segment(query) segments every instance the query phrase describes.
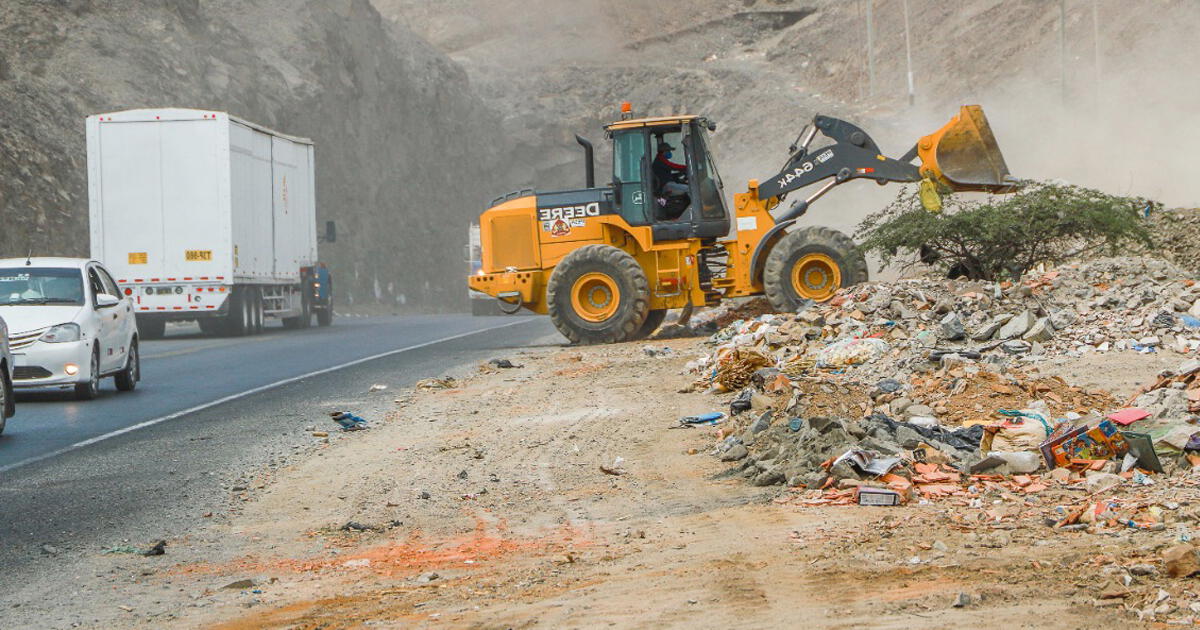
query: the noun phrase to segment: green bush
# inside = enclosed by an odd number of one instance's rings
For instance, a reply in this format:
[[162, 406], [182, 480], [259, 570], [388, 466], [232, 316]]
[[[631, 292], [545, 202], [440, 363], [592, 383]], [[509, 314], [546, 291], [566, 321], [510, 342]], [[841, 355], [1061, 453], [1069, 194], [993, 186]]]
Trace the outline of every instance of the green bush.
[[879, 254], [885, 266], [900, 257], [908, 259], [908, 266], [918, 261], [942, 266], [955, 276], [987, 280], [1017, 277], [1039, 263], [1054, 264], [1082, 256], [1117, 253], [1124, 245], [1152, 246], [1152, 238], [1142, 215], [1161, 206], [1142, 198], [1115, 196], [1078, 186], [1031, 182], [1014, 194], [978, 200], [952, 195], [944, 198], [942, 212], [934, 214], [923, 209], [915, 190], [905, 190], [888, 207], [864, 219], [855, 234], [863, 252]]

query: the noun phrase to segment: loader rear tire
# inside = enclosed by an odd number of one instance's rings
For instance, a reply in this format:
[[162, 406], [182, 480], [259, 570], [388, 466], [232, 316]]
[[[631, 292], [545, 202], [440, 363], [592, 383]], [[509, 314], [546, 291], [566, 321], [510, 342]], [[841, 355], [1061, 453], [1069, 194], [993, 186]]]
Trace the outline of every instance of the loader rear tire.
[[608, 245], [586, 245], [568, 254], [557, 266], [551, 275], [547, 288], [547, 308], [552, 321], [558, 330], [574, 344], [588, 345], [621, 342], [631, 339], [641, 329], [649, 313], [649, 287], [645, 273], [636, 260], [627, 252]]
[[868, 281], [868, 268], [864, 257], [850, 237], [836, 230], [817, 226], [794, 231], [786, 235], [773, 247], [766, 260], [763, 273], [764, 290], [773, 307], [780, 312], [794, 312], [808, 300], [823, 302], [833, 297], [840, 288]]
[[628, 339], [632, 341], [642, 340], [648, 338], [661, 326], [667, 315], [668, 311], [666, 309], [650, 310], [646, 319], [642, 326]]

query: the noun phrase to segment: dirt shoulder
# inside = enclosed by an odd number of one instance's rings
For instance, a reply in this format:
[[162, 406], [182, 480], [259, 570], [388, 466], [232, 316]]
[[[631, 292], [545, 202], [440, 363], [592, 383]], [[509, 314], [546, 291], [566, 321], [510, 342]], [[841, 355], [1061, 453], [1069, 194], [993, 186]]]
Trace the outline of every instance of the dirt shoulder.
[[[478, 373], [452, 388], [400, 394], [395, 409], [368, 431], [333, 435], [307, 458], [248, 484], [239, 512], [184, 539], [168, 541], [167, 556], [101, 556], [129, 575], [92, 604], [114, 613], [102, 627], [332, 628], [390, 627], [777, 627], [800, 622], [823, 628], [977, 626], [1102, 627], [1129, 620], [1094, 604], [1105, 573], [1137, 559], [1140, 552], [1125, 539], [1084, 536], [1015, 524], [1011, 518], [962, 523], [938, 503], [887, 508], [795, 506], [790, 489], [753, 487], [708, 453], [715, 439], [709, 429], [670, 429], [680, 416], [718, 409], [716, 396], [679, 393], [693, 381], [682, 367], [695, 354], [696, 340], [674, 340], [668, 358], [648, 358], [639, 345], [533, 350], [508, 358], [524, 367]], [[994, 508], [1006, 514], [1038, 509], [1036, 497], [1012, 497]], [[970, 602], [955, 608], [962, 593]]]

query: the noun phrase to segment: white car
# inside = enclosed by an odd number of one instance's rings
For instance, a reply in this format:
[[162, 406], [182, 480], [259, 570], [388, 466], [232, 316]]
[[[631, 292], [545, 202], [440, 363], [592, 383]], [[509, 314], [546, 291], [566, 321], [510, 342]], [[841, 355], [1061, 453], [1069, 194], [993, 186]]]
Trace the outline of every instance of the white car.
[[4, 320], [0, 317], [0, 434], [4, 430], [7, 418], [15, 414], [15, 400], [13, 388], [13, 376], [14, 362], [10, 350], [7, 325]]
[[0, 259], [0, 316], [9, 324], [8, 338], [15, 365], [13, 381], [15, 388], [73, 388], [79, 400], [96, 398], [102, 377], [114, 376], [118, 391], [132, 391], [140, 379], [140, 364], [137, 329], [131, 300], [121, 293], [112, 277], [100, 263], [85, 259], [59, 258]]

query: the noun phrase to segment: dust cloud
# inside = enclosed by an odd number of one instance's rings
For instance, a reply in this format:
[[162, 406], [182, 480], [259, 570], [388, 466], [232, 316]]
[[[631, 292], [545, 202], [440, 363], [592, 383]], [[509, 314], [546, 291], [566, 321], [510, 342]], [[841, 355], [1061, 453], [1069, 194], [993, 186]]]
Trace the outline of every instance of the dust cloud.
[[[1200, 4], [1189, 0], [1066, 0], [1065, 39], [1060, 43], [1059, 3], [1042, 0], [910, 0], [916, 100], [909, 104], [902, 0], [873, 0], [875, 81], [868, 83], [864, 0], [850, 3], [827, 0], [687, 0], [665, 9], [650, 0], [515, 1], [511, 0], [373, 0], [385, 15], [392, 14], [460, 62], [488, 103], [502, 113], [509, 142], [511, 189], [528, 186], [544, 190], [578, 185], [582, 157], [571, 139], [575, 132], [598, 139], [600, 124], [615, 117], [618, 102], [632, 99], [637, 114], [701, 113], [720, 123], [712, 142], [729, 195], [744, 191], [747, 179], [773, 176], [800, 128], [818, 113], [844, 118], [866, 128], [889, 156], [900, 157], [921, 137], [943, 126], [962, 104], [983, 104], [1013, 175], [1028, 179], [1058, 179], [1115, 193], [1148, 196], [1172, 206], [1200, 204], [1189, 157], [1200, 131], [1189, 115], [1200, 89], [1200, 77], [1187, 65], [1196, 57]], [[852, 232], [862, 218], [888, 204], [902, 189], [852, 181], [815, 203], [806, 221]], [[814, 10], [812, 14], [778, 29], [748, 26], [739, 13]], [[601, 152], [597, 179], [607, 182]], [[1066, 73], [1060, 73], [1060, 50], [1065, 50]]]

